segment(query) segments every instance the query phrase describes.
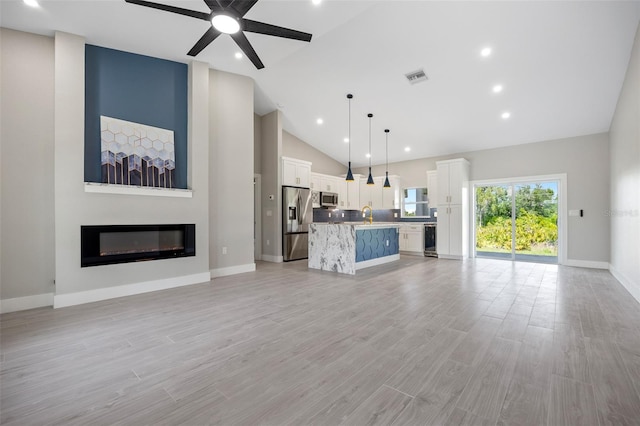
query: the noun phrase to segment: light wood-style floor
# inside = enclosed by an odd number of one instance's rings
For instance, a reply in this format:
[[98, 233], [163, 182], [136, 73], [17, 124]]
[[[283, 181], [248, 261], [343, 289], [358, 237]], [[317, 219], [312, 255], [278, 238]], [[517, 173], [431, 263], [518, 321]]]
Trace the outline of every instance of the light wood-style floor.
[[523, 425], [640, 425], [640, 306], [607, 271], [482, 259], [463, 262], [404, 256], [399, 262], [359, 271], [355, 278], [307, 269], [305, 261], [285, 264], [258, 263], [257, 272], [217, 279], [209, 283], [62, 309], [47, 308], [1, 315], [1, 424], [32, 425], [172, 424], [273, 425], [303, 424], [326, 425], [464, 425], [518, 424]]

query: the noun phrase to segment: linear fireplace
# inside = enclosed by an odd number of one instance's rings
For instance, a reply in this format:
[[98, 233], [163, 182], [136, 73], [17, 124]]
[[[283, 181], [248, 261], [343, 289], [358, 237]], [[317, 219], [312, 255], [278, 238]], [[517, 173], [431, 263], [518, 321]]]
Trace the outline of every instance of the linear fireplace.
[[195, 256], [195, 224], [174, 224], [170, 225], [113, 225], [81, 226], [81, 267], [162, 259], [191, 256]]

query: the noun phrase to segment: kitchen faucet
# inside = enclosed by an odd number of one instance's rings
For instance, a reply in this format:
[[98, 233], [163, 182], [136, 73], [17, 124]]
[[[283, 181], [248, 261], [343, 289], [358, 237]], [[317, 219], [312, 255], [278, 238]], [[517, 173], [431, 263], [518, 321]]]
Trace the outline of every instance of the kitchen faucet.
[[[367, 205], [366, 205], [361, 209], [361, 213], [364, 215], [365, 215], [365, 210], [368, 209], [370, 214], [368, 218], [369, 224], [372, 224], [373, 218], [373, 211], [371, 206]], [[363, 215], [364, 219], [364, 220], [365, 225], [367, 221], [367, 217]]]

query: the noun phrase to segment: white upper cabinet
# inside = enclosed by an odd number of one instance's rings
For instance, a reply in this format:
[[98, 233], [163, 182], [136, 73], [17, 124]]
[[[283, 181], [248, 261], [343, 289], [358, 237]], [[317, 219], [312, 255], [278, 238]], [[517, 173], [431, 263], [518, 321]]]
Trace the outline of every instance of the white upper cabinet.
[[347, 210], [353, 210], [360, 209], [359, 194], [359, 182], [360, 178], [359, 175], [354, 175], [354, 182], [347, 182], [344, 177], [338, 177], [338, 192], [339, 208]]
[[311, 179], [310, 188], [311, 190], [320, 192], [321, 190], [321, 175], [317, 173], [311, 173]]
[[311, 162], [284, 157], [282, 157], [282, 185], [287, 186], [295, 186], [307, 188], [310, 188], [311, 180]]
[[396, 176], [389, 176], [391, 188], [383, 188], [385, 178], [383, 175], [378, 177], [374, 177], [374, 185], [367, 185], [364, 176], [360, 181], [360, 202], [363, 206], [368, 205], [374, 209], [394, 209], [399, 208], [399, 178]]
[[338, 193], [338, 186], [339, 178], [334, 176], [324, 175], [320, 175], [320, 192], [329, 192]]
[[467, 196], [466, 191], [468, 187], [469, 173], [469, 162], [465, 159], [456, 159], [452, 160], [441, 161], [437, 162], [437, 193], [438, 205], [456, 204], [462, 204], [463, 198]]
[[390, 188], [383, 188], [385, 177], [380, 177], [380, 185], [382, 189], [383, 204], [382, 208], [387, 209], [400, 209], [400, 180], [398, 176], [389, 176]]
[[345, 208], [352, 210], [356, 210], [361, 208], [360, 199], [360, 186], [359, 186], [361, 178], [359, 175], [354, 175], [354, 182], [349, 182], [343, 181], [346, 183], [347, 191], [347, 196], [346, 201]]

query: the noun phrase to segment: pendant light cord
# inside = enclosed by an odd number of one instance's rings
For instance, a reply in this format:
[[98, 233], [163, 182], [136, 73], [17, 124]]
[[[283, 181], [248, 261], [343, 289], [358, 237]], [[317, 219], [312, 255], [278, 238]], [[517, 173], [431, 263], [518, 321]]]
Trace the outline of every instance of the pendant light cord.
[[387, 173], [388, 171], [388, 136], [389, 130], [387, 129], [385, 130], [386, 134], [386, 168]]
[[347, 174], [345, 180], [348, 182], [353, 182], [354, 179], [351, 167], [351, 100], [354, 96], [351, 94], [347, 94], [348, 104], [348, 136], [347, 140], [348, 144], [348, 160], [349, 158], [348, 165]]
[[367, 185], [373, 185], [375, 184], [372, 176], [371, 159], [372, 155], [371, 154], [371, 120], [373, 116], [374, 115], [370, 113], [368, 114], [369, 120], [369, 173], [367, 181]]
[[368, 114], [369, 120], [369, 169], [371, 169], [371, 119], [373, 115], [372, 114]]
[[350, 164], [351, 144], [351, 100], [353, 96], [353, 95], [348, 94], [350, 95], [347, 95], [348, 99], [348, 141], [349, 147], [348, 145], [349, 153], [349, 162]]

